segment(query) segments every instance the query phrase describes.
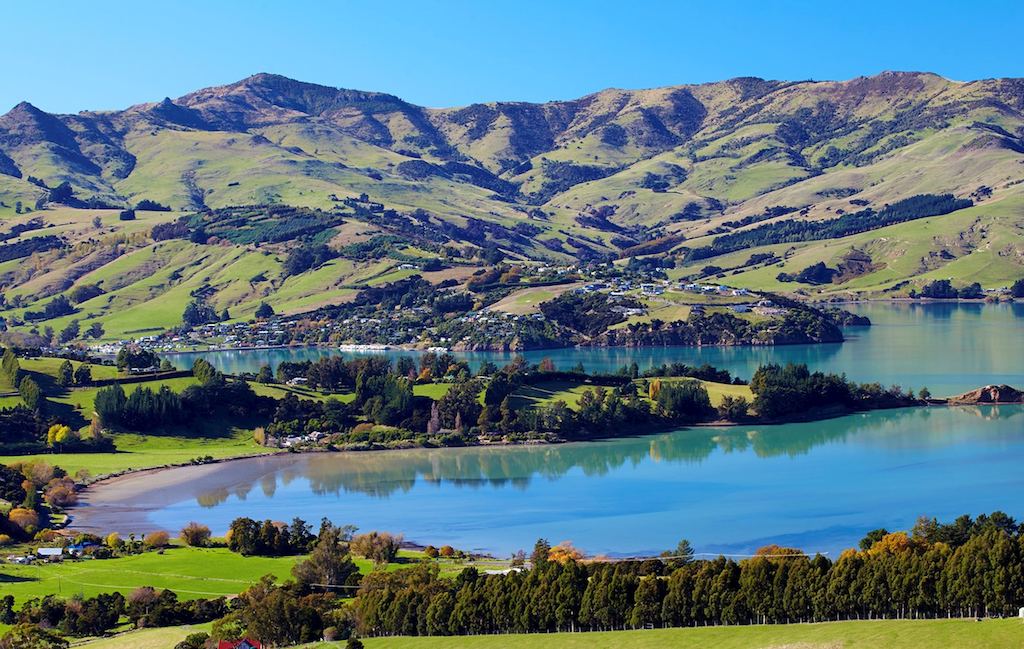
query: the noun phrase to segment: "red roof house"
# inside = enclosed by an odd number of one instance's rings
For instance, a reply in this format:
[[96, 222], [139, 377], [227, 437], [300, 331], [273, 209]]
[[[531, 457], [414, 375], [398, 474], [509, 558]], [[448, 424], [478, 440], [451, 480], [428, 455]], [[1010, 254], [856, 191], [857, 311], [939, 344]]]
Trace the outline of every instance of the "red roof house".
[[218, 642], [218, 649], [263, 649], [262, 645], [259, 641], [246, 638], [244, 639], [234, 641], [222, 640]]

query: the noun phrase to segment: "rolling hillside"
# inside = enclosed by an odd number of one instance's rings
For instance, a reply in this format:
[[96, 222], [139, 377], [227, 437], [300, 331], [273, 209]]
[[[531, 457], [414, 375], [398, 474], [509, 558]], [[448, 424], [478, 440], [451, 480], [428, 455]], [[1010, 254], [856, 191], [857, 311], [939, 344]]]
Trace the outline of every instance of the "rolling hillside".
[[[926, 73], [889, 72], [842, 82], [788, 82], [743, 78], [714, 83], [643, 90], [606, 90], [574, 100], [538, 104], [503, 102], [442, 109], [422, 108], [387, 94], [331, 88], [266, 74], [121, 111], [50, 115], [25, 102], [0, 117], [0, 254], [1, 317], [16, 319], [79, 286], [99, 285], [103, 293], [80, 304], [78, 317], [101, 322], [109, 336], [135, 335], [176, 324], [189, 297], [201, 290], [215, 307], [246, 318], [265, 300], [279, 312], [295, 313], [351, 299], [358, 288], [402, 278], [402, 261], [436, 258], [450, 267], [433, 279], [464, 278], [495, 259], [561, 262], [654, 255], [672, 265], [671, 278], [714, 277], [733, 286], [816, 295], [895, 295], [933, 279], [980, 282], [987, 288], [1003, 287], [1024, 274], [1024, 79], [957, 82]], [[273, 220], [267, 206], [307, 208], [300, 217], [320, 222], [283, 238], [245, 239], [229, 236], [155, 238], [151, 228], [212, 210], [252, 206], [232, 223]], [[693, 254], [727, 235], [789, 222], [826, 223], [850, 214], [864, 216], [865, 226], [842, 236], [760, 243], [708, 257]], [[286, 254], [302, 238], [339, 248], [392, 236], [389, 257], [344, 256], [296, 275], [281, 270]], [[946, 194], [971, 201], [950, 210], [875, 228], [869, 217], [913, 196]], [[836, 280], [817, 285], [779, 281], [819, 261], [836, 270]], [[171, 211], [137, 211], [135, 220], [120, 220], [118, 212], [145, 199]], [[60, 330], [67, 317], [46, 323]]]

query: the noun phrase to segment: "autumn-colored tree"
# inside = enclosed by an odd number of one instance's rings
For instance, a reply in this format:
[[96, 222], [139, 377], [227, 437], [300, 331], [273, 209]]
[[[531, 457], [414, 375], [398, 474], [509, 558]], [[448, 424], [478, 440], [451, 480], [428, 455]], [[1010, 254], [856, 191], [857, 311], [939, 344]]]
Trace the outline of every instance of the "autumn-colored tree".
[[209, 527], [193, 521], [188, 523], [180, 532], [180, 538], [188, 545], [194, 547], [204, 547], [208, 545], [211, 537], [211, 531]]
[[77, 504], [78, 498], [76, 488], [74, 481], [70, 478], [55, 478], [48, 484], [43, 494], [44, 499], [51, 507], [62, 508], [68, 507]]
[[872, 545], [868, 552], [871, 555], [891, 554], [896, 555], [909, 551], [915, 547], [914, 541], [904, 532], [894, 532], [884, 536]]
[[167, 547], [169, 543], [169, 535], [166, 531], [158, 530], [145, 535], [143, 542], [144, 546], [150, 549], [161, 549]]
[[584, 557], [583, 553], [572, 545], [571, 541], [564, 541], [550, 549], [548, 556], [549, 560], [561, 563], [565, 563], [571, 560], [576, 561], [581, 561]]
[[652, 381], [651, 381], [648, 387], [648, 395], [651, 400], [657, 400], [659, 393], [660, 393], [662, 384], [660, 379], [656, 378]]
[[47, 432], [47, 445], [51, 448], [56, 448], [59, 450], [65, 443], [77, 439], [77, 433], [73, 432], [69, 426], [61, 424], [55, 424], [50, 426]]
[[118, 550], [122, 547], [123, 543], [120, 535], [116, 532], [111, 532], [106, 536], [104, 540], [104, 544], [109, 548], [113, 550]]
[[396, 557], [402, 541], [402, 536], [397, 536], [384, 532], [375, 532], [359, 535], [352, 539], [351, 546], [352, 552], [372, 560], [379, 565], [384, 565], [393, 561]]
[[35, 533], [38, 529], [40, 524], [40, 519], [37, 511], [25, 508], [20, 507], [11, 509], [7, 516], [8, 521], [19, 528], [26, 534], [30, 535]]

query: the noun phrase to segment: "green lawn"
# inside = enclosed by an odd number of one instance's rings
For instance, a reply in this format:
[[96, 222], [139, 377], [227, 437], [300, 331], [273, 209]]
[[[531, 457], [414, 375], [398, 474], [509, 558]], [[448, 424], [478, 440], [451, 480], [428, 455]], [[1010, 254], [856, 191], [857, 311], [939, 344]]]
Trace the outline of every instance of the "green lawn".
[[73, 645], [77, 648], [86, 649], [124, 649], [129, 647], [133, 649], [169, 649], [192, 633], [209, 632], [213, 623], [205, 624], [134, 630], [118, 634], [107, 638], [97, 639]]
[[[371, 638], [362, 640], [368, 649], [698, 649], [1006, 649], [1024, 647], [1024, 622], [1016, 619], [1003, 620], [871, 621], [761, 626], [672, 629], [564, 634], [548, 634], [415, 638]], [[345, 643], [318, 643], [309, 647], [324, 648], [343, 647]]]
[[[183, 599], [236, 595], [264, 575], [275, 575], [280, 582], [290, 578], [292, 566], [304, 557], [244, 557], [225, 548], [197, 548], [174, 546], [162, 553], [152, 552], [104, 560], [67, 561], [63, 563], [25, 566], [5, 564], [0, 565], [0, 582], [3, 594], [12, 594], [19, 604], [31, 598], [54, 593], [67, 597], [78, 594], [90, 597], [100, 593], [118, 591], [126, 594], [136, 587], [147, 586], [173, 590]], [[454, 577], [467, 565], [474, 565], [480, 569], [505, 568], [509, 562], [497, 560], [483, 560], [470, 564], [461, 561], [443, 559], [438, 561], [443, 576]], [[395, 570], [423, 559], [424, 555], [419, 551], [401, 550], [397, 561], [386, 566], [385, 570]], [[361, 557], [352, 558], [362, 573], [369, 573], [375, 569], [372, 562]]]
[[252, 442], [251, 431], [237, 430], [232, 435], [218, 438], [193, 438], [174, 436], [127, 434], [115, 434], [116, 453], [86, 453], [44, 454], [13, 456], [0, 456], [0, 464], [9, 464], [13, 462], [40, 459], [63, 468], [72, 474], [83, 468], [95, 476], [126, 470], [185, 463], [197, 457], [211, 456], [217, 459], [236, 456], [264, 454], [271, 451]]
[[[575, 408], [578, 404], [580, 396], [586, 391], [597, 386], [571, 380], [554, 380], [521, 387], [513, 393], [513, 407], [522, 407], [543, 405], [558, 400], [562, 400], [571, 408]], [[703, 381], [699, 381], [707, 389], [712, 405], [716, 406], [720, 404], [724, 396], [744, 397], [749, 401], [753, 401], [753, 395], [748, 386], [725, 384]], [[662, 382], [668, 382], [693, 379], [673, 378], [662, 378]]]
[[413, 392], [415, 396], [419, 396], [428, 397], [435, 400], [439, 400], [446, 395], [452, 384], [446, 383], [429, 383], [425, 384], [418, 384], [413, 386]]
[[578, 405], [579, 399], [584, 392], [595, 387], [595, 386], [572, 380], [553, 380], [541, 382], [533, 385], [522, 386], [513, 393], [511, 405], [515, 408], [544, 405], [559, 400], [564, 401], [570, 408], [574, 408]]
[[140, 586], [171, 589], [184, 599], [236, 594], [264, 575], [271, 574], [283, 579], [288, 577], [297, 557], [243, 557], [224, 548], [196, 548], [174, 547], [161, 554], [153, 552], [105, 560], [92, 560], [28, 566], [4, 565], [0, 570], [0, 579], [4, 579], [3, 593], [14, 595], [19, 603], [34, 597], [57, 594], [67, 597], [78, 594], [92, 597], [98, 593], [119, 591], [125, 594]]

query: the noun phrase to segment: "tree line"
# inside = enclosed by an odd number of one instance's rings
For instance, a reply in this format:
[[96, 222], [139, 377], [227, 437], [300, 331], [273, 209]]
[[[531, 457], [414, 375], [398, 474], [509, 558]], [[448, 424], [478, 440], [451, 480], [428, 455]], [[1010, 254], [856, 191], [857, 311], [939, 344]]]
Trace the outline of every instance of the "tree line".
[[374, 573], [364, 578], [354, 605], [357, 632], [364, 635], [442, 635], [590, 631], [663, 627], [790, 623], [864, 619], [913, 619], [1015, 615], [1024, 592], [1024, 541], [1014, 520], [999, 513], [973, 521], [967, 516], [946, 527], [925, 518], [911, 533], [877, 531], [863, 543], [866, 549], [844, 551], [836, 560], [777, 546], [767, 546], [748, 559], [737, 561], [725, 557], [695, 561], [685, 555], [644, 561], [583, 563], [540, 540], [532, 555], [532, 569], [501, 574], [481, 574], [469, 567], [455, 579], [439, 578], [436, 567], [425, 565], [389, 573]]
[[240, 418], [267, 417], [274, 410], [274, 399], [257, 395], [246, 381], [225, 376], [204, 359], [197, 359], [193, 365], [192, 372], [198, 383], [187, 387], [179, 394], [164, 385], [155, 390], [145, 386], [137, 387], [129, 394], [117, 383], [99, 389], [94, 399], [94, 409], [103, 426], [124, 428], [139, 431], [155, 430], [203, 418], [224, 416]]
[[792, 219], [763, 225], [747, 230], [717, 236], [710, 245], [688, 250], [684, 256], [687, 262], [708, 258], [740, 250], [764, 245], [838, 238], [912, 220], [945, 214], [972, 206], [974, 201], [967, 199], [959, 199], [951, 194], [920, 194], [890, 204], [877, 211], [869, 208], [853, 213], [844, 214], [835, 219], [824, 221], [811, 221]]

